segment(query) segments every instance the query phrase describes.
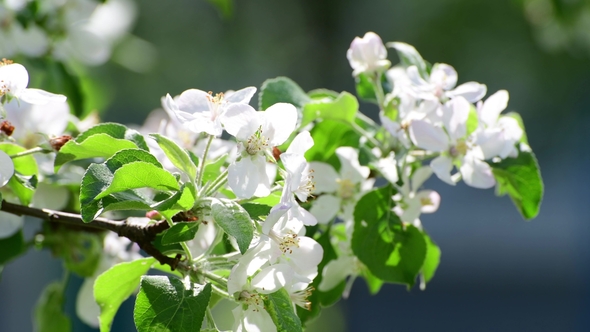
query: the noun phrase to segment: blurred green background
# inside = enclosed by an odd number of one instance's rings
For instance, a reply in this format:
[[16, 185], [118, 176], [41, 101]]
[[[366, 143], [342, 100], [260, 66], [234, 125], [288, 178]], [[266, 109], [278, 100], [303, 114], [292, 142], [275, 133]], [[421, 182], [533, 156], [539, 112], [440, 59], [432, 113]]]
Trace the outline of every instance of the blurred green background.
[[[363, 281], [357, 281], [350, 297], [318, 322], [317, 331], [349, 331], [420, 331], [424, 330], [481, 331], [590, 331], [590, 288], [586, 282], [590, 277], [590, 196], [588, 192], [590, 156], [590, 52], [583, 40], [590, 40], [590, 30], [577, 23], [579, 13], [589, 12], [587, 0], [530, 0], [425, 0], [403, 1], [371, 0], [285, 0], [235, 1], [234, 16], [225, 20], [209, 2], [201, 0], [148, 1], [138, 1], [138, 20], [133, 33], [153, 46], [148, 55], [155, 56], [154, 67], [143, 73], [132, 72], [113, 63], [90, 70], [106, 85], [105, 102], [110, 102], [103, 120], [140, 124], [151, 110], [160, 107], [160, 98], [166, 94], [176, 95], [191, 87], [218, 92], [252, 85], [259, 87], [265, 79], [287, 75], [307, 90], [318, 88], [354, 91], [354, 81], [345, 54], [353, 38], [373, 30], [385, 41], [401, 41], [414, 45], [427, 61], [452, 64], [459, 74], [459, 83], [474, 80], [488, 85], [488, 95], [502, 88], [510, 92], [509, 111], [519, 112], [524, 119], [530, 144], [537, 155], [545, 182], [545, 196], [539, 217], [529, 223], [522, 219], [508, 198], [495, 198], [492, 190], [480, 190], [461, 185], [453, 188], [433, 178], [426, 185], [442, 195], [442, 206], [436, 214], [423, 217], [423, 225], [442, 250], [442, 260], [437, 275], [425, 291], [407, 290], [403, 286], [386, 285], [378, 296], [369, 296]], [[27, 331], [31, 329], [30, 313], [40, 291], [49, 281], [60, 277], [61, 272], [48, 253], [34, 252], [6, 267], [0, 283], [0, 322], [2, 331]], [[114, 326], [122, 330], [133, 330], [131, 300], [116, 318]], [[544, 30], [543, 16], [556, 18], [565, 28]], [[373, 117], [377, 116], [377, 108], [363, 103], [360, 110]], [[71, 286], [71, 300], [66, 305], [72, 310], [77, 285], [75, 281]], [[556, 10], [546, 12], [547, 4], [559, 4]], [[75, 330], [83, 330], [83, 325], [77, 320]], [[33, 271], [23, 277], [22, 271]], [[393, 52], [389, 59], [396, 62]]]

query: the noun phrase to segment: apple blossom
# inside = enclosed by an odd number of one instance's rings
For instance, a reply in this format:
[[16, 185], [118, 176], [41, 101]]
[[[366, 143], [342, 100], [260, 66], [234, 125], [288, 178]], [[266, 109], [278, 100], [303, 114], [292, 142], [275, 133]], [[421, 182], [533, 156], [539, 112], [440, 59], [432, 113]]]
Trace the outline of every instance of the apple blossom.
[[[421, 213], [432, 213], [436, 212], [440, 204], [440, 196], [436, 191], [430, 190], [418, 190], [422, 185], [432, 174], [432, 169], [429, 167], [421, 167], [413, 172], [411, 180], [407, 174], [404, 174], [403, 178], [404, 182], [397, 194], [392, 197], [396, 204], [393, 210], [400, 218], [404, 222], [410, 223], [419, 228], [422, 227], [419, 217]], [[408, 173], [412, 170], [408, 167], [405, 173]]]
[[312, 202], [312, 206], [310, 212], [317, 218], [319, 223], [327, 223], [337, 215], [345, 220], [352, 220], [352, 213], [356, 202], [362, 192], [369, 189], [372, 185], [372, 181], [367, 181], [370, 171], [368, 167], [360, 165], [358, 161], [358, 153], [353, 147], [340, 147], [336, 149], [336, 154], [341, 164], [341, 168], [338, 174], [331, 165], [320, 162], [311, 162], [310, 165], [314, 169], [316, 176], [315, 193], [322, 195]]
[[347, 52], [347, 57], [351, 66], [353, 69], [353, 76], [357, 76], [362, 73], [370, 73], [381, 70], [387, 69], [391, 64], [389, 60], [387, 60], [387, 51], [380, 37], [376, 34], [372, 32], [368, 32], [361, 38], [355, 37]]
[[455, 87], [458, 77], [457, 73], [453, 67], [449, 65], [441, 63], [435, 63], [428, 78], [422, 78], [416, 66], [411, 66], [407, 68], [407, 74], [412, 84], [408, 92], [413, 94], [418, 98], [428, 100], [438, 100], [442, 102], [457, 97], [462, 97], [471, 102], [475, 102], [479, 100], [486, 94], [487, 88], [485, 85], [475, 82], [468, 82]]
[[518, 154], [515, 144], [519, 141], [523, 135], [523, 131], [516, 119], [508, 116], [500, 117], [500, 113], [506, 108], [508, 101], [508, 92], [505, 90], [500, 90], [488, 98], [482, 103], [478, 103], [478, 113], [480, 121], [480, 129], [476, 135], [476, 142], [482, 149], [485, 159], [490, 159], [494, 157], [499, 157], [502, 159], [509, 157], [516, 157]]
[[14, 98], [33, 104], [46, 104], [50, 102], [64, 102], [67, 98], [62, 95], [53, 94], [40, 89], [27, 88], [29, 77], [28, 73], [24, 66], [9, 61], [0, 62], [0, 98], [5, 96], [9, 99]]
[[483, 161], [484, 155], [480, 147], [474, 141], [473, 135], [467, 136], [467, 129], [466, 125], [471, 106], [469, 102], [461, 97], [457, 97], [445, 105], [444, 129], [425, 120], [413, 120], [410, 126], [410, 136], [414, 144], [418, 147], [429, 151], [440, 152], [440, 155], [431, 161], [430, 166], [436, 175], [442, 180], [452, 185], [458, 181], [458, 177], [452, 177], [450, 173], [453, 168], [454, 162], [456, 162], [465, 183], [473, 187], [486, 189], [495, 186], [495, 181], [490, 166]]
[[250, 105], [236, 103], [229, 105], [225, 113], [221, 115], [221, 120], [226, 131], [237, 139], [239, 152], [238, 160], [230, 165], [228, 169], [228, 184], [237, 197], [244, 198], [255, 196], [264, 197], [270, 193], [270, 180], [266, 172], [266, 158], [272, 158], [272, 148], [285, 142], [294, 130], [297, 120], [297, 110], [292, 104], [278, 103], [273, 105], [263, 112], [256, 112]]
[[248, 104], [250, 100], [256, 91], [256, 87], [248, 87], [235, 92], [221, 93], [214, 96], [210, 93], [196, 89], [191, 89], [184, 91], [181, 95], [174, 99], [167, 95], [166, 99], [163, 103], [166, 109], [171, 111], [179, 122], [183, 124], [187, 129], [195, 133], [199, 133], [204, 132], [210, 135], [216, 136], [220, 136], [222, 132], [221, 116], [230, 105], [235, 103], [240, 104]]

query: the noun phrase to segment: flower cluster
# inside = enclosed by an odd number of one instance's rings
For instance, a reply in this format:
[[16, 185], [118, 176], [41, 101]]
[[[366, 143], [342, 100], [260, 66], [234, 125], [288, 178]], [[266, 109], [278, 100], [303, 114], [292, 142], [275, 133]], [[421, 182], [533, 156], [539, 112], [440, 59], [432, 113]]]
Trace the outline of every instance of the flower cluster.
[[[113, 47], [131, 28], [135, 15], [135, 4], [129, 0], [111, 0], [104, 2], [89, 0], [43, 1], [14, 0], [0, 2], [0, 48], [4, 57], [14, 57], [20, 54], [30, 57], [40, 57], [51, 54], [54, 58], [65, 61], [73, 60], [89, 65], [101, 65], [111, 57]], [[30, 22], [22, 19], [30, 16]]]
[[[19, 213], [33, 209], [33, 216], [44, 215], [55, 224], [40, 231], [33, 241], [64, 260], [66, 269], [86, 278], [77, 298], [77, 313], [83, 321], [102, 330], [110, 326], [116, 308], [139, 286], [134, 318], [139, 331], [160, 329], [158, 306], [194, 314], [187, 322], [167, 322], [177, 330], [191, 330], [196, 326], [217, 331], [211, 294], [233, 303], [233, 331], [301, 331], [304, 323], [341, 296], [347, 297], [356, 278], [364, 278], [373, 294], [386, 282], [414, 286], [419, 278], [422, 290], [435, 273], [441, 252], [426, 232], [421, 215], [436, 212], [442, 200], [437, 192], [423, 188], [432, 174], [452, 186], [461, 181], [474, 188], [498, 187], [498, 193], [508, 193], [527, 219], [537, 214], [542, 194], [542, 183], [534, 155], [528, 146], [519, 116], [501, 113], [507, 108], [508, 92], [503, 89], [486, 98], [487, 86], [476, 82], [459, 83], [456, 71], [449, 64], [428, 64], [412, 46], [397, 42], [384, 44], [377, 34], [370, 32], [353, 40], [347, 54], [360, 98], [378, 104], [380, 124], [360, 113], [358, 99], [349, 93], [318, 89], [307, 93], [286, 77], [264, 82], [257, 110], [249, 104], [257, 91], [255, 86], [216, 94], [192, 88], [174, 97], [169, 94], [160, 99], [162, 107], [149, 115], [143, 126], [136, 130], [116, 123], [97, 124], [75, 118], [64, 96], [28, 87], [29, 77], [24, 65], [0, 61], [0, 200]], [[0, 239], [22, 240], [23, 217], [1, 212]], [[0, 24], [0, 48], [19, 32], [35, 36], [35, 25], [25, 28]], [[69, 10], [95, 9], [94, 16], [103, 5], [80, 0], [63, 2], [65, 18]], [[11, 1], [0, 8], [0, 20], [11, 19], [28, 1]], [[68, 229], [71, 224], [82, 227], [87, 225], [115, 232], [105, 234]], [[397, 50], [401, 63], [393, 66], [387, 58], [387, 46]], [[151, 267], [169, 272], [170, 277], [143, 275]], [[65, 44], [74, 43], [77, 32], [69, 29]], [[81, 31], [93, 31], [93, 15]], [[57, 211], [78, 209], [79, 215]], [[107, 293], [102, 281], [113, 287]], [[154, 258], [143, 258], [140, 250]], [[61, 52], [57, 43], [50, 49]], [[68, 227], [56, 226], [64, 220]], [[93, 46], [102, 47], [89, 37]], [[108, 5], [125, 3], [113, 0]]]

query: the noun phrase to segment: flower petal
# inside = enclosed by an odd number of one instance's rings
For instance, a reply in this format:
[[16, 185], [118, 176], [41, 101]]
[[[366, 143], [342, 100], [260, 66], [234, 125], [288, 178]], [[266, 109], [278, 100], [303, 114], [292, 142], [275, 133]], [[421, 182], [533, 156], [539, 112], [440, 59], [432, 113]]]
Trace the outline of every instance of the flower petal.
[[341, 200], [333, 195], [322, 195], [313, 201], [309, 212], [315, 216], [317, 220], [320, 224], [326, 224], [332, 220], [337, 214], [340, 209]]
[[246, 104], [232, 104], [227, 107], [227, 109], [221, 116], [221, 122], [228, 133], [240, 140], [247, 140], [249, 136], [255, 133], [260, 125], [260, 119], [258, 113], [250, 106]]
[[496, 182], [494, 177], [492, 173], [491, 167], [485, 162], [473, 157], [466, 155], [460, 168], [460, 171], [463, 179], [466, 184], [472, 187], [484, 189], [490, 188], [494, 186]]
[[308, 131], [302, 131], [295, 137], [288, 148], [285, 153], [290, 153], [302, 155], [313, 146], [314, 142], [313, 139]]
[[252, 287], [256, 289], [258, 293], [265, 294], [269, 294], [274, 292], [278, 290], [291, 282], [294, 273], [292, 269], [289, 265], [285, 264], [275, 264], [264, 268], [259, 272], [255, 275], [251, 282]]
[[261, 155], [250, 157], [245, 157], [228, 167], [228, 184], [238, 198], [248, 198], [252, 197], [258, 188], [259, 184], [263, 182], [265, 176], [261, 177], [260, 172], [261, 168], [264, 173], [265, 165], [265, 157]]
[[451, 185], [456, 185], [455, 181], [451, 177], [450, 171], [451, 173], [453, 166], [453, 162], [451, 158], [446, 156], [439, 156], [431, 161], [430, 166], [439, 179]]
[[430, 151], [441, 152], [449, 148], [450, 141], [444, 130], [440, 127], [436, 126], [429, 122], [422, 120], [415, 120], [411, 122], [409, 130], [411, 140], [416, 146]]
[[315, 187], [315, 193], [331, 193], [335, 192], [338, 188], [337, 180], [340, 176], [334, 169], [331, 165], [321, 162], [315, 162], [311, 161], [309, 169], [313, 171]]
[[255, 93], [256, 93], [257, 89], [256, 87], [248, 87], [241, 89], [234, 92], [228, 92], [226, 93], [224, 98], [226, 102], [233, 103], [237, 103], [248, 104]]
[[506, 109], [509, 98], [509, 93], [505, 90], [500, 90], [495, 93], [486, 99], [482, 106], [479, 114], [482, 121], [488, 126], [493, 126], [496, 122], [501, 112]]
[[453, 90], [446, 92], [446, 96], [450, 98], [454, 98], [458, 96], [462, 96], [469, 102], [474, 103], [478, 101], [486, 95], [487, 89], [486, 85], [475, 82], [469, 82], [462, 84]]
[[263, 117], [263, 134], [269, 138], [269, 144], [272, 146], [276, 146], [280, 145], [286, 141], [295, 129], [298, 116], [296, 108], [292, 104], [284, 103], [278, 103], [269, 107], [263, 112], [261, 112]]

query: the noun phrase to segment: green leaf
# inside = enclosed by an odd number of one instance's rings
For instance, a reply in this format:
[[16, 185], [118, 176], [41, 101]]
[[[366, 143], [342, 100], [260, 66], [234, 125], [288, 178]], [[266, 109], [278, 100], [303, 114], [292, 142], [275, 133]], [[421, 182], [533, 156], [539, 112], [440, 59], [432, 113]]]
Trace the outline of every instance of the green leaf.
[[267, 295], [267, 298], [264, 300], [265, 308], [270, 315], [277, 328], [277, 332], [292, 332], [303, 331], [301, 322], [299, 318], [295, 313], [292, 302], [288, 293], [284, 288], [282, 288], [276, 292]]
[[[38, 170], [37, 163], [33, 155], [26, 155], [24, 156], [12, 159], [15, 170], [15, 176], [11, 177], [7, 185], [19, 199], [22, 205], [28, 205], [30, 204], [35, 191], [30, 185], [35, 184], [38, 174]], [[0, 143], [0, 149], [9, 155], [13, 155], [28, 150], [23, 147], [10, 143]], [[32, 183], [28, 181], [26, 180], [32, 180]]]
[[334, 99], [338, 97], [339, 93], [335, 91], [326, 89], [314, 89], [316, 90], [312, 90], [307, 93], [309, 97], [313, 100], [320, 100], [326, 98], [330, 99]]
[[172, 190], [179, 190], [180, 188], [176, 178], [169, 172], [150, 163], [138, 161], [123, 165], [123, 166], [115, 171], [111, 182], [105, 190], [94, 198], [99, 199], [113, 193], [119, 192], [131, 189], [144, 188], [150, 188], [161, 191]]
[[398, 216], [392, 212], [392, 198], [394, 191], [389, 185], [369, 192], [360, 199], [355, 207], [354, 216], [355, 225], [352, 240], [352, 248], [355, 255], [364, 263], [374, 276], [388, 282], [407, 284], [410, 288], [415, 282], [417, 276], [425, 261], [427, 249], [425, 240], [422, 232], [412, 225], [403, 225]]
[[[377, 99], [373, 85], [370, 78], [364, 73], [362, 73], [355, 77], [356, 87], [356, 91], [359, 98], [363, 100], [375, 103], [377, 102]], [[388, 81], [384, 72], [381, 76], [381, 83], [383, 91], [391, 91], [390, 83]]]
[[195, 180], [197, 172], [197, 167], [193, 163], [187, 151], [179, 146], [173, 141], [164, 136], [157, 134], [150, 134], [151, 137], [154, 138], [160, 147], [164, 152], [168, 158], [173, 164], [175, 166], [189, 176], [190, 179]]
[[170, 217], [177, 213], [181, 211], [186, 211], [191, 209], [194, 205], [195, 201], [194, 188], [191, 183], [186, 183], [181, 186], [180, 190], [175, 193], [171, 196], [151, 206], [152, 209], [162, 212], [167, 215], [171, 215]]
[[245, 203], [241, 205], [247, 212], [252, 220], [257, 220], [255, 219], [261, 220], [261, 217], [265, 217], [269, 215], [271, 208], [272, 210], [272, 206], [267, 205], [263, 204], [251, 203]]
[[35, 323], [35, 330], [39, 332], [68, 332], [72, 330], [70, 319], [65, 314], [63, 309], [65, 300], [64, 295], [64, 283], [55, 281], [49, 284], [42, 293], [35, 307], [34, 313]]
[[305, 154], [306, 160], [311, 161], [322, 161], [330, 164], [336, 169], [340, 169], [340, 163], [334, 151], [341, 146], [350, 146], [355, 148], [359, 146], [359, 140], [360, 136], [354, 131], [350, 125], [339, 121], [329, 120], [325, 120], [316, 124], [310, 133], [314, 141], [314, 145]]
[[[426, 256], [421, 272], [423, 276], [424, 280], [424, 284], [426, 284], [433, 278], [437, 268], [440, 262], [441, 252], [439, 248], [432, 240], [428, 235], [424, 233], [425, 238], [427, 246], [427, 252]], [[421, 288], [423, 289], [426, 287], [421, 285]]]
[[206, 163], [203, 174], [202, 180], [203, 184], [210, 182], [216, 179], [221, 173], [221, 168], [224, 164], [228, 156], [229, 155], [225, 154], [216, 159], [216, 160]]
[[13, 259], [19, 256], [25, 252], [26, 248], [22, 231], [22, 229], [9, 237], [0, 239], [0, 266], [4, 265]]
[[[134, 149], [126, 149], [118, 152], [102, 164], [93, 164], [89, 166], [83, 177], [80, 192], [81, 213], [83, 221], [88, 222], [92, 220], [105, 210], [142, 209], [149, 209], [153, 203], [145, 198], [136, 191], [132, 190], [126, 190], [117, 193], [102, 195], [102, 201], [98, 196], [104, 193], [112, 184], [115, 177], [115, 173], [124, 166], [131, 163], [140, 162], [151, 165], [149, 167], [163, 170], [161, 165], [154, 156], [144, 150]], [[117, 206], [108, 206], [112, 204]], [[135, 176], [136, 174], [131, 175], [131, 177]]]
[[253, 237], [254, 226], [247, 211], [237, 203], [226, 199], [220, 199], [212, 198], [211, 209], [211, 214], [217, 224], [230, 236], [234, 237], [236, 240], [241, 253], [244, 254], [249, 247]]
[[56, 173], [63, 164], [71, 161], [98, 157], [107, 158], [124, 149], [138, 149], [150, 151], [143, 137], [136, 131], [119, 124], [111, 123], [104, 123], [93, 127], [78, 136], [76, 139], [69, 141], [59, 150], [54, 163]]
[[134, 320], [138, 332], [157, 331], [196, 331], [200, 330], [207, 306], [209, 302], [211, 294], [211, 284], [206, 284], [204, 286], [192, 283], [186, 285], [179, 279], [174, 277], [160, 276], [143, 276], [141, 280], [140, 291], [136, 299], [134, 313]]
[[191, 222], [179, 222], [174, 225], [164, 232], [161, 242], [163, 245], [167, 245], [192, 240], [195, 236], [199, 226], [199, 223]]
[[215, 6], [223, 18], [228, 19], [232, 17], [233, 15], [234, 9], [234, 5], [233, 0], [206, 0], [209, 2], [214, 6]]
[[286, 77], [278, 77], [276, 78], [266, 80], [262, 85], [259, 97], [259, 107], [261, 110], [265, 110], [276, 103], [288, 103], [292, 104], [301, 110], [305, 104], [311, 100], [298, 84]]
[[281, 196], [281, 192], [279, 191], [275, 191], [265, 197], [256, 198], [250, 201], [250, 203], [267, 205], [269, 206], [273, 206], [277, 205], [280, 201]]
[[314, 100], [306, 104], [303, 109], [302, 127], [309, 123], [318, 118], [336, 120], [352, 123], [354, 122], [359, 106], [357, 99], [351, 94], [347, 92], [342, 92], [336, 99], [332, 100], [328, 99]]
[[471, 105], [470, 110], [466, 124], [467, 134], [465, 135], [469, 136], [472, 133], [477, 129], [479, 124], [477, 110], [472, 106]]
[[137, 288], [140, 282], [141, 278], [157, 260], [152, 257], [139, 259], [131, 262], [124, 262], [113, 266], [98, 277], [95, 282], [94, 287], [94, 296], [101, 310], [99, 318], [100, 324], [100, 331], [103, 332], [109, 331], [113, 320], [120, 306]]
[[493, 173], [497, 182], [496, 191], [498, 196], [508, 194], [524, 218], [528, 220], [535, 218], [538, 214], [543, 195], [544, 187], [538, 163], [534, 154], [528, 145], [520, 143], [519, 154], [517, 158], [507, 158], [498, 162], [488, 162], [492, 168]]
[[406, 68], [413, 65], [417, 67], [418, 71], [423, 78], [427, 78], [429, 77], [426, 63], [416, 49], [412, 46], [408, 44], [400, 42], [391, 42], [386, 44], [387, 48], [388, 47], [394, 48], [397, 52], [401, 65]]
[[151, 210], [151, 206], [155, 204], [135, 190], [127, 190], [129, 191], [120, 192], [109, 195], [101, 199], [84, 204], [81, 205], [81, 210], [82, 220], [85, 222], [89, 222], [93, 220], [102, 213], [107, 211], [124, 210]]

